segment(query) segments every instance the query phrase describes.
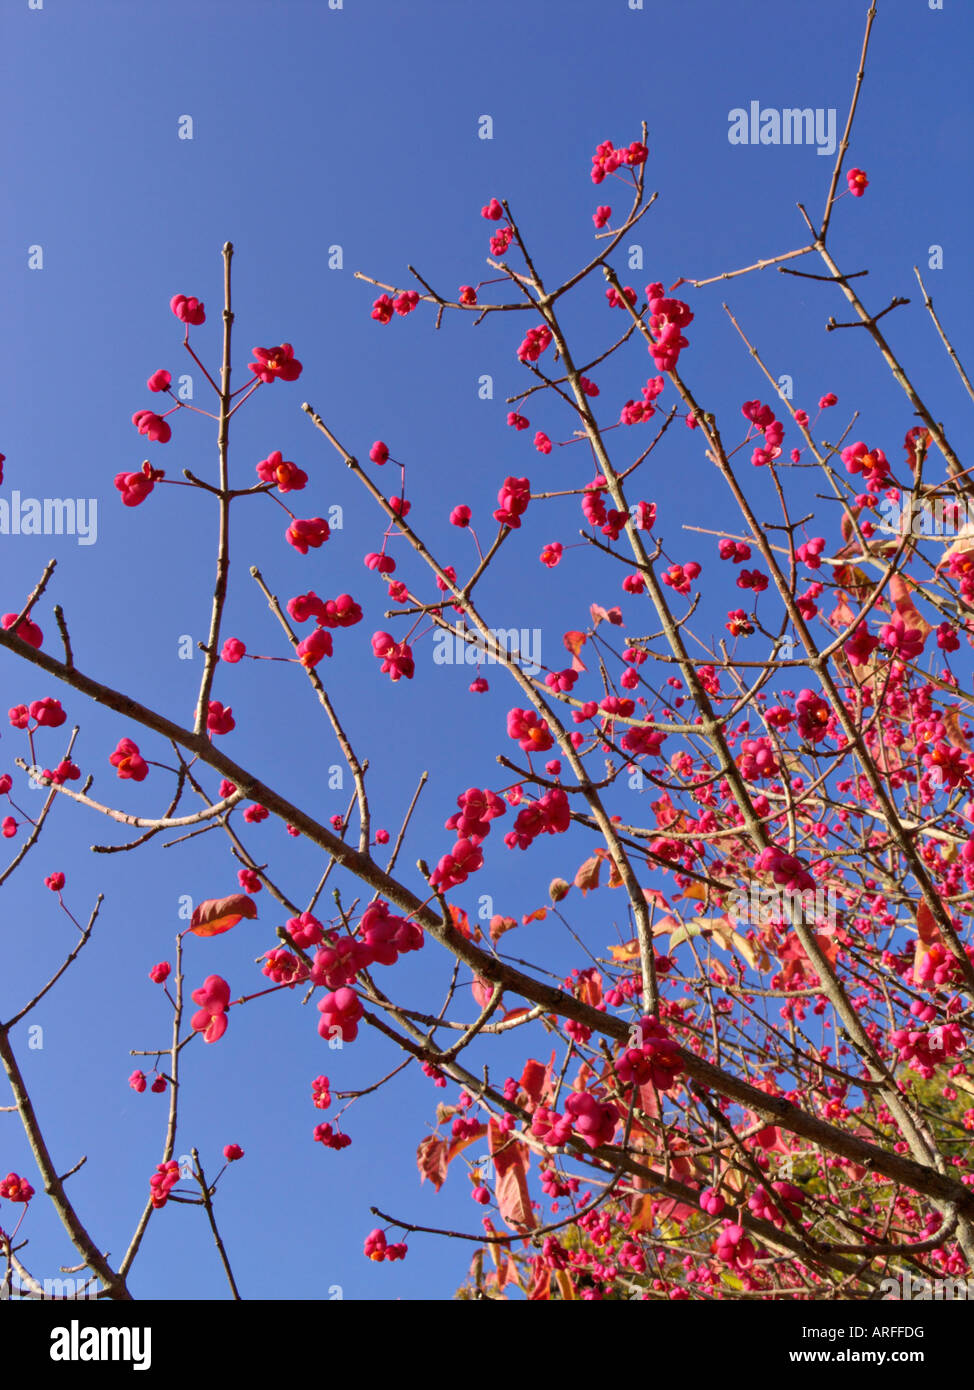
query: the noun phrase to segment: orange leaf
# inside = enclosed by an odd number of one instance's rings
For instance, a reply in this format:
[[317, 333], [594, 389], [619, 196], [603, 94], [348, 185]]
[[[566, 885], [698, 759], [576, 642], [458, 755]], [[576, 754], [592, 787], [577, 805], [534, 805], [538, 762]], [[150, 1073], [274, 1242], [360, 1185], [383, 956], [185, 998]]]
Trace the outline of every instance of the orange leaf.
[[522, 924], [527, 924], [533, 921], [544, 921], [547, 916], [547, 907], [542, 907], [522, 917]]
[[621, 886], [624, 881], [615, 859], [610, 859], [610, 875], [607, 886], [610, 888]]
[[229, 930], [243, 918], [254, 919], [258, 916], [254, 900], [245, 894], [236, 894], [225, 898], [209, 900], [199, 903], [192, 914], [189, 930], [199, 936], [213, 936]]
[[654, 1211], [652, 1199], [646, 1195], [635, 1199], [632, 1208], [632, 1218], [628, 1230], [633, 1233], [640, 1233], [649, 1231], [653, 1228]]
[[514, 917], [504, 917], [496, 913], [491, 919], [489, 926], [489, 933], [491, 941], [494, 943], [507, 931], [519, 925]]
[[918, 904], [917, 917], [917, 924], [920, 941], [930, 944], [940, 941], [940, 933], [930, 908], [924, 900]]
[[637, 939], [634, 938], [623, 945], [613, 945], [608, 948], [614, 962], [619, 963], [636, 959], [639, 957], [639, 944]]
[[572, 653], [572, 664], [571, 669], [575, 671], [586, 671], [587, 668], [580, 658], [580, 651], [587, 639], [586, 634], [575, 629], [565, 633], [563, 637], [563, 643], [567, 650]]
[[[501, 1291], [509, 1281], [523, 1288], [515, 1261], [510, 1258], [506, 1244], [502, 1245], [495, 1241], [489, 1241], [488, 1249], [497, 1268], [497, 1286]], [[497, 1234], [496, 1230], [489, 1218], [484, 1218], [484, 1226], [489, 1239], [490, 1235]]]
[[448, 904], [454, 927], [467, 939], [479, 940], [479, 932], [476, 928], [472, 929], [466, 911], [453, 904]]
[[694, 880], [689, 885], [681, 894], [681, 899], [692, 899], [700, 901], [704, 900], [707, 895], [707, 890], [705, 886], [698, 881]]
[[596, 855], [584, 862], [575, 875], [574, 882], [575, 886], [579, 888], [584, 895], [589, 891], [598, 887], [601, 864], [601, 858]]

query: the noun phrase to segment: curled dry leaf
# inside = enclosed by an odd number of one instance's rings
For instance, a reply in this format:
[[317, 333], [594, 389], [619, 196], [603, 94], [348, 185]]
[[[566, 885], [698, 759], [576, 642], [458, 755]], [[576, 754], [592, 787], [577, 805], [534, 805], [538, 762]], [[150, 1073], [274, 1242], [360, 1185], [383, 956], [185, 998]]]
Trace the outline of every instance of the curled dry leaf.
[[198, 904], [191, 917], [190, 931], [199, 936], [213, 936], [229, 930], [243, 918], [254, 919], [258, 916], [254, 900], [245, 894], [236, 894], [225, 898], [204, 901]]

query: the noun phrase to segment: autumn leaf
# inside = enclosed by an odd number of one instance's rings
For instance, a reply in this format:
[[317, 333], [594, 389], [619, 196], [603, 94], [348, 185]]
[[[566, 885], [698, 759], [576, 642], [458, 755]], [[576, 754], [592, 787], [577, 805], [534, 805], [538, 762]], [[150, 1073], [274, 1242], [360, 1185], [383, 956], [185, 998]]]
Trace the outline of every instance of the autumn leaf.
[[478, 942], [481, 938], [480, 930], [475, 925], [471, 926], [466, 911], [453, 904], [449, 904], [450, 913], [454, 926], [466, 939]]
[[953, 746], [968, 751], [970, 742], [960, 729], [960, 716], [959, 711], [955, 706], [940, 712], [940, 721], [944, 724], [948, 742]]
[[526, 1016], [532, 1011], [526, 1005], [509, 1010], [505, 1010], [502, 1015], [502, 1021], [506, 1022], [515, 1018]]
[[646, 902], [667, 911], [669, 910], [669, 904], [667, 899], [659, 890], [643, 888], [643, 895]]
[[722, 962], [718, 960], [715, 960], [710, 963], [710, 968], [712, 976], [716, 983], [724, 989], [737, 984], [736, 979]]
[[489, 1240], [490, 1235], [498, 1234], [490, 1219], [485, 1217], [484, 1226], [488, 1236], [488, 1248], [492, 1258], [497, 1268], [497, 1287], [502, 1292], [507, 1283], [514, 1283], [519, 1287], [523, 1287], [515, 1261], [510, 1257], [507, 1245]]
[[588, 669], [581, 660], [580, 655], [581, 648], [587, 640], [586, 633], [572, 629], [563, 635], [563, 643], [565, 647], [573, 656], [571, 669], [580, 672]]
[[417, 1149], [417, 1161], [422, 1182], [428, 1178], [438, 1193], [446, 1179], [448, 1162], [446, 1141], [440, 1135], [432, 1134], [422, 1140]]
[[[693, 937], [703, 935], [710, 935], [713, 929], [713, 925], [709, 920], [697, 917], [683, 924], [678, 923], [670, 935], [669, 948], [670, 954], [676, 946]], [[656, 933], [656, 927], [654, 927], [654, 937]]]
[[918, 903], [917, 914], [917, 927], [920, 940], [928, 944], [933, 944], [941, 939], [939, 931], [931, 910], [925, 900]]
[[828, 621], [836, 630], [842, 630], [851, 626], [854, 621], [855, 615], [848, 603], [845, 595], [840, 593], [838, 603], [829, 616]]
[[491, 941], [494, 943], [506, 932], [518, 925], [517, 919], [510, 917], [504, 917], [496, 913], [491, 919], [489, 926], [489, 933]]
[[707, 887], [698, 881], [694, 880], [684, 889], [680, 895], [682, 899], [691, 899], [701, 901], [705, 899], [707, 895]]
[[823, 954], [833, 966], [835, 965], [838, 951], [838, 941], [833, 937], [823, 935], [819, 933], [813, 933], [815, 940]]
[[532, 1260], [532, 1280], [528, 1294], [528, 1301], [545, 1301], [550, 1300], [550, 1274], [548, 1262], [544, 1257], [539, 1256]]
[[631, 1221], [628, 1229], [631, 1234], [638, 1234], [651, 1231], [654, 1223], [654, 1210], [652, 1198], [648, 1196], [641, 1196], [633, 1200]]
[[540, 1105], [547, 1104], [553, 1092], [553, 1073], [556, 1054], [553, 1050], [551, 1060], [547, 1066], [534, 1059], [529, 1059], [523, 1069], [519, 1084], [529, 1098], [534, 1108]]
[[596, 627], [603, 620], [609, 621], [612, 625], [623, 625], [623, 620], [621, 610], [618, 606], [608, 610], [597, 604], [591, 604], [590, 609], [593, 623]]
[[853, 518], [857, 518], [862, 510], [861, 506], [852, 506], [848, 512], [844, 512], [841, 521], [840, 526], [842, 538], [844, 542], [849, 542], [853, 536]]
[[628, 942], [621, 945], [610, 945], [609, 950], [614, 963], [621, 963], [636, 960], [639, 956], [639, 942], [634, 938]]
[[603, 994], [602, 985], [602, 975], [596, 970], [585, 971], [580, 981], [576, 996], [582, 1002], [595, 1009], [602, 1007]]
[[492, 1117], [489, 1123], [489, 1147], [496, 1175], [495, 1192], [501, 1217], [512, 1229], [520, 1231], [532, 1229], [537, 1223], [531, 1204], [526, 1177], [530, 1161], [530, 1150], [501, 1129]]
[[576, 873], [574, 880], [575, 886], [579, 888], [584, 896], [589, 891], [598, 887], [602, 859], [596, 855], [585, 861]]
[[889, 586], [890, 596], [894, 604], [896, 612], [908, 625], [919, 629], [924, 639], [934, 630], [933, 626], [926, 621], [916, 607], [911, 594], [909, 583], [897, 574], [891, 577]]
[[198, 936], [204, 937], [220, 934], [231, 929], [243, 918], [254, 919], [258, 916], [254, 900], [245, 894], [236, 894], [225, 898], [208, 900], [199, 903], [192, 914], [189, 930]]
[[930, 908], [925, 901], [921, 901], [917, 908], [917, 922], [918, 938], [915, 944], [913, 968], [915, 977], [922, 978], [922, 963], [931, 946], [942, 941], [941, 935]]
[[681, 927], [680, 920], [668, 912], [654, 922], [652, 930], [652, 936], [657, 937], [675, 931]]

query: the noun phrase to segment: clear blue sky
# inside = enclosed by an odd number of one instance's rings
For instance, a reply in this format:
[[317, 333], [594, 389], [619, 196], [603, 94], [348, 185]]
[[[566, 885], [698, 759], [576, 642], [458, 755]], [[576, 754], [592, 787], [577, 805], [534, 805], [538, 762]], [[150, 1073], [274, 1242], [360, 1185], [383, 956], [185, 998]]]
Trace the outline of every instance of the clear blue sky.
[[[380, 328], [356, 269], [408, 288], [410, 262], [447, 293], [484, 278], [487, 228], [478, 211], [492, 196], [508, 197], [549, 284], [590, 258], [594, 206], [615, 199], [588, 181], [597, 142], [629, 143], [649, 122], [648, 186], [661, 194], [640, 230], [644, 270], [619, 269], [625, 284], [708, 276], [801, 244], [800, 200], [819, 216], [833, 162], [812, 148], [729, 144], [728, 112], [751, 105], [847, 110], [867, 6], [860, 0], [688, 0], [631, 10], [625, 0], [347, 1], [170, 1], [166, 4], [3, 0], [0, 15], [4, 214], [0, 228], [0, 286], [5, 314], [0, 449], [7, 457], [2, 496], [97, 498], [98, 540], [0, 535], [3, 611], [18, 609], [52, 554], [60, 568], [35, 616], [54, 650], [53, 601], [65, 606], [79, 667], [189, 724], [201, 663], [178, 659], [180, 637], [204, 638], [212, 589], [214, 509], [189, 489], [159, 488], [140, 509], [123, 508], [111, 480], [142, 463], [214, 477], [214, 432], [203, 418], [180, 416], [170, 445], [143, 447], [130, 415], [154, 402], [144, 383], [154, 369], [187, 370], [169, 298], [178, 292], [204, 299], [209, 321], [191, 340], [214, 370], [218, 361], [222, 242], [234, 241], [235, 383], [244, 381], [250, 347], [291, 341], [305, 368], [300, 382], [265, 390], [234, 420], [233, 478], [249, 484], [256, 462], [277, 448], [311, 475], [298, 515], [344, 507], [344, 528], [304, 559], [283, 543], [283, 512], [264, 498], [235, 512], [232, 589], [225, 630], [259, 653], [283, 654], [280, 632], [246, 571], [257, 562], [276, 594], [352, 592], [367, 612], [320, 670], [370, 774], [375, 822], [394, 831], [423, 768], [431, 775], [400, 867], [415, 889], [417, 856], [433, 861], [453, 843], [442, 824], [467, 785], [497, 787], [509, 692], [495, 670], [489, 696], [465, 694], [472, 672], [434, 665], [429, 643], [417, 649], [417, 679], [394, 686], [378, 673], [368, 637], [386, 624], [383, 585], [360, 558], [380, 546], [381, 519], [298, 408], [307, 399], [360, 458], [379, 437], [408, 465], [413, 517], [445, 561], [470, 565], [469, 539], [446, 525], [450, 507], [464, 501], [487, 523], [504, 476], [528, 474], [535, 489], [581, 485], [595, 470], [569, 448], [544, 459], [530, 447], [536, 427], [563, 439], [566, 417], [538, 401], [525, 434], [507, 429], [505, 396], [526, 384], [513, 352], [530, 318], [447, 321], [437, 335], [429, 309]], [[179, 1154], [196, 1145], [212, 1173], [225, 1142], [240, 1142], [247, 1156], [220, 1184], [218, 1216], [245, 1297], [298, 1298], [448, 1298], [464, 1274], [471, 1249], [413, 1237], [405, 1263], [375, 1266], [361, 1255], [372, 1203], [419, 1223], [480, 1229], [460, 1165], [440, 1195], [419, 1184], [413, 1155], [443, 1097], [414, 1070], [348, 1112], [353, 1148], [333, 1154], [312, 1143], [311, 1078], [325, 1071], [336, 1089], [366, 1086], [399, 1059], [370, 1035], [332, 1054], [316, 1034], [317, 1013], [289, 994], [236, 1010], [220, 1044], [187, 1048]], [[3, 893], [0, 1010], [7, 1017], [63, 956], [72, 934], [42, 878], [63, 868], [72, 911], [85, 919], [99, 890], [107, 895], [93, 942], [37, 1015], [45, 1046], [21, 1056], [60, 1168], [89, 1156], [71, 1191], [97, 1240], [118, 1260], [137, 1217], [162, 1144], [165, 1098], [128, 1090], [129, 1049], [164, 1043], [170, 1023], [147, 969], [172, 955], [180, 895], [199, 900], [236, 891], [235, 862], [215, 833], [178, 847], [105, 858], [87, 846], [121, 839], [105, 821], [66, 803]], [[869, 268], [866, 301], [878, 310], [896, 293], [913, 298], [888, 329], [963, 454], [964, 400], [918, 303], [912, 269], [940, 244], [944, 265], [926, 278], [960, 351], [971, 357], [972, 10], [960, 0], [882, 0], [848, 165], [866, 168], [870, 190], [836, 209], [832, 247], [845, 269]], [[910, 408], [882, 365], [852, 333], [826, 335], [824, 321], [843, 306], [831, 289], [768, 272], [687, 295], [696, 315], [681, 368], [699, 400], [737, 432], [741, 400], [769, 395], [719, 306], [724, 298], [807, 408], [829, 389], [863, 416], [855, 431], [897, 459]], [[323, 819], [345, 809], [348, 793], [328, 790], [326, 768], [340, 759], [301, 672], [252, 663], [219, 670], [214, 696], [233, 706], [238, 725], [225, 750]], [[494, 626], [538, 626], [551, 665], [565, 628], [584, 627], [589, 602], [625, 603], [630, 632], [647, 630], [611, 572], [590, 570], [577, 550], [550, 574], [536, 562], [543, 543], [576, 535], [575, 503], [558, 513], [534, 508], [484, 592]], [[82, 728], [74, 756], [97, 775], [92, 794], [137, 813], [158, 814], [170, 785], [158, 768], [142, 786], [116, 782], [106, 758], [123, 735], [165, 761], [163, 746], [1, 653], [1, 708], [53, 694]], [[153, 1219], [131, 1286], [139, 1297], [223, 1298], [226, 1292], [202, 1212], [172, 1205]], [[681, 426], [645, 484], [673, 558], [716, 563], [714, 543], [682, 538], [679, 527], [729, 524], [695, 438]], [[450, 897], [475, 915], [479, 892], [511, 915], [541, 905], [553, 874], [573, 875], [588, 846], [552, 838], [523, 855], [500, 844], [509, 815], [488, 841], [488, 869]], [[187, 947], [189, 986], [215, 971], [239, 994], [264, 983], [253, 962], [283, 918], [261, 893], [259, 922]], [[245, 837], [297, 900], [311, 892], [322, 857], [271, 819]], [[450, 967], [429, 945], [386, 978], [415, 1007], [436, 1007]], [[29, 1216], [27, 1262], [41, 1278], [75, 1261], [53, 1218], [39, 1200]], [[585, 963], [553, 925], [523, 927], [512, 949], [556, 972]], [[597, 954], [616, 938], [617, 899], [572, 895], [570, 920]], [[638, 392], [649, 371], [637, 347], [599, 375], [607, 412]], [[580, 343], [608, 343], [601, 285], [591, 285], [567, 310]], [[34, 1175], [15, 1116], [0, 1116], [0, 1168]], [[0, 773], [24, 752], [22, 734], [3, 726]], [[39, 744], [49, 762], [61, 753], [60, 732]], [[494, 400], [478, 400], [478, 377], [494, 376]], [[481, 116], [493, 118], [493, 140], [477, 138]], [[28, 269], [29, 248], [41, 246], [43, 269]]]

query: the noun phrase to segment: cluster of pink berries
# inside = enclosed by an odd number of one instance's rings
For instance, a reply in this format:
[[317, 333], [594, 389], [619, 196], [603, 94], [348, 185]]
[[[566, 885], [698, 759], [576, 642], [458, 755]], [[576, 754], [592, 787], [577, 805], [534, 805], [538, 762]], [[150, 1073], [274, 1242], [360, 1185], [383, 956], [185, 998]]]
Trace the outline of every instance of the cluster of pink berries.
[[906, 1063], [924, 1079], [929, 1080], [944, 1060], [963, 1051], [965, 1044], [964, 1035], [958, 1023], [950, 1022], [928, 1031], [909, 1029], [894, 1030], [890, 1035], [890, 1040], [901, 1061]]
[[407, 1252], [407, 1247], [405, 1243], [388, 1244], [384, 1232], [377, 1228], [370, 1232], [365, 1241], [364, 1252], [367, 1257], [376, 1262], [393, 1261], [404, 1258]]
[[648, 157], [648, 147], [642, 142], [634, 141], [626, 148], [616, 149], [611, 141], [604, 141], [597, 146], [596, 153], [592, 157], [591, 180], [597, 185], [602, 183], [607, 176], [624, 166], [635, 167], [645, 163]]
[[[131, 1089], [142, 1094], [147, 1088], [147, 1078], [141, 1070], [136, 1070], [130, 1075], [128, 1083]], [[153, 1093], [163, 1093], [167, 1088], [167, 1081], [163, 1076], [157, 1075], [150, 1086]]]
[[159, 1209], [165, 1206], [172, 1190], [180, 1180], [180, 1168], [178, 1162], [171, 1160], [157, 1166], [156, 1170], [150, 1179], [150, 1197], [153, 1208]]
[[28, 1203], [34, 1194], [34, 1189], [27, 1180], [20, 1177], [15, 1172], [10, 1172], [0, 1182], [0, 1197], [16, 1203]]

